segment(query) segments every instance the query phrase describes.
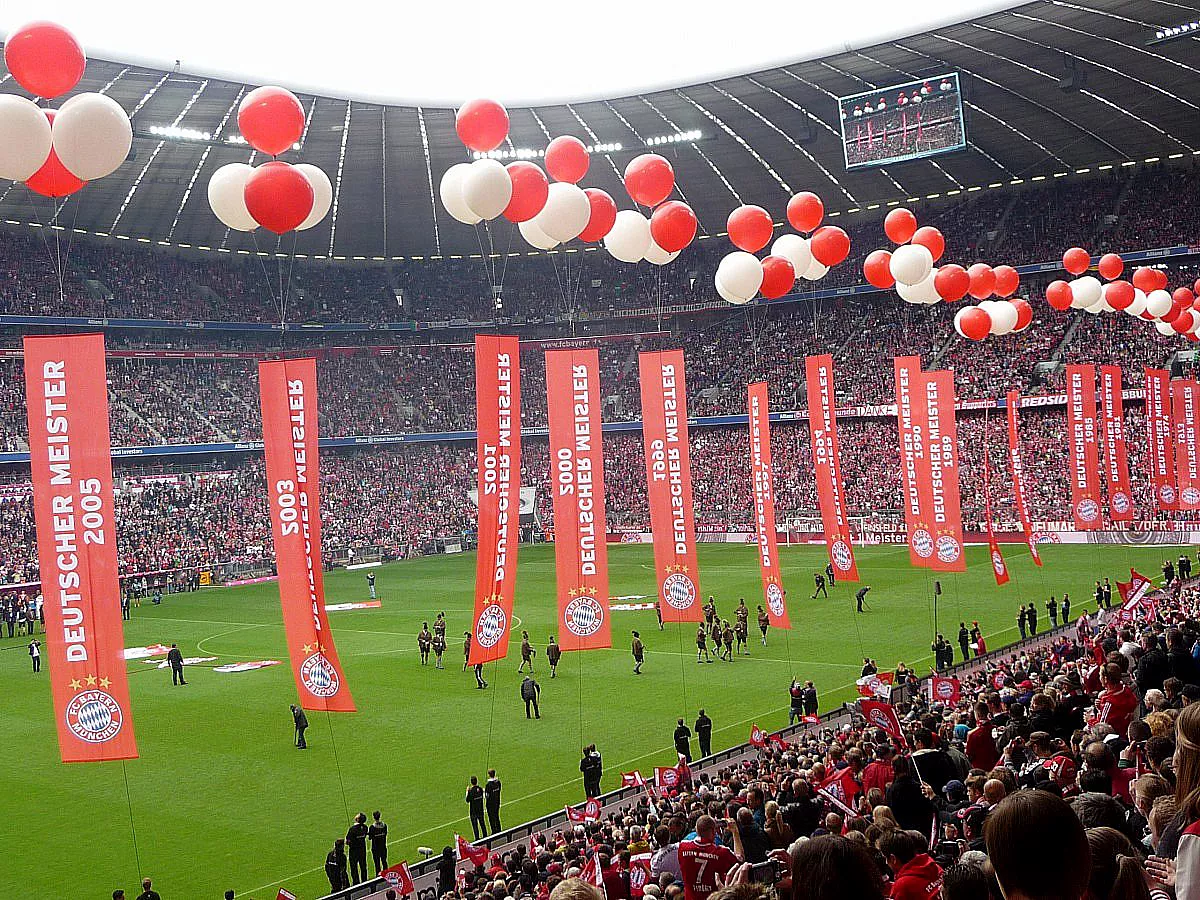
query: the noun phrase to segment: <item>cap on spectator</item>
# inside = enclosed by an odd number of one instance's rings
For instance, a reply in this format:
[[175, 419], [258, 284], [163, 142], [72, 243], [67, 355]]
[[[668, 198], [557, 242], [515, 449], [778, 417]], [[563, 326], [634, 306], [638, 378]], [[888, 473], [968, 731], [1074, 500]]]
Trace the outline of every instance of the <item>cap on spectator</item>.
[[948, 796], [961, 795], [965, 793], [965, 786], [962, 781], [955, 779], [947, 782], [942, 791]]
[[1076, 763], [1070, 757], [1060, 754], [1043, 761], [1042, 767], [1049, 773], [1050, 778], [1060, 785], [1066, 785], [1071, 783], [1075, 780], [1077, 768]]

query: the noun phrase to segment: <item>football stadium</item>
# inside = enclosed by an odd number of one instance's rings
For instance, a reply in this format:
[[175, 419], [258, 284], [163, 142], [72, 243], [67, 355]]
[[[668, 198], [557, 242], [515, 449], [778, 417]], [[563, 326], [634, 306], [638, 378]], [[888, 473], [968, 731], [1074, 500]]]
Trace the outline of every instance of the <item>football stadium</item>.
[[[346, 5], [319, 18], [312, 9], [15, 3], [0, 8], [0, 736], [12, 777], [0, 800], [12, 861], [0, 878], [0, 897], [307, 900], [1200, 900], [1200, 7], [1162, 0], [979, 0], [926, 10], [861, 0], [826, 9], [770, 3], [749, 15], [677, 3], [587, 9]], [[60, 864], [16, 866], [31, 833], [85, 844]]]

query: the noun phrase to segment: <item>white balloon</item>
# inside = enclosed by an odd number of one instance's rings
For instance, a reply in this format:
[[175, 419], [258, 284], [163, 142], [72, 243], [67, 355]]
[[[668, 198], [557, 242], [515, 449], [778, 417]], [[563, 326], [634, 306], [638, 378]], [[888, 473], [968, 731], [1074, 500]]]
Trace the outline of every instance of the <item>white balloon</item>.
[[1085, 309], [1096, 304], [1100, 300], [1102, 292], [1102, 283], [1093, 276], [1083, 276], [1070, 282], [1073, 298], [1071, 307]]
[[1113, 307], [1107, 302], [1106, 294], [1107, 284], [1102, 285], [1099, 299], [1090, 307], [1085, 311], [1097, 314], [1106, 313], [1115, 311]]
[[741, 298], [728, 292], [723, 286], [719, 280], [716, 280], [715, 285], [718, 294], [721, 298], [730, 303], [736, 305], [742, 305], [748, 303], [751, 298]]
[[522, 236], [531, 246], [541, 250], [550, 250], [557, 246], [559, 242], [548, 236], [538, 227], [535, 220], [531, 219], [517, 225]]
[[604, 246], [612, 256], [621, 262], [634, 263], [641, 261], [648, 251], [651, 240], [649, 221], [645, 216], [634, 210], [622, 210], [617, 213], [613, 226], [604, 239]]
[[51, 125], [43, 110], [26, 98], [11, 94], [0, 94], [0, 178], [23, 182], [36, 173], [49, 157], [52, 145]]
[[539, 229], [549, 237], [559, 242], [567, 242], [578, 236], [586, 227], [591, 215], [591, 206], [587, 196], [577, 185], [565, 182], [556, 182], [550, 185], [547, 202], [542, 210], [532, 221], [536, 222]]
[[669, 252], [664, 250], [655, 243], [652, 236], [644, 258], [649, 262], [655, 265], [665, 265], [677, 258], [681, 251]]
[[1154, 290], [1149, 293], [1146, 298], [1146, 312], [1158, 319], [1169, 311], [1173, 304], [1172, 298], [1171, 294], [1164, 290]]
[[968, 305], [959, 308], [955, 314], [953, 321], [953, 325], [956, 332], [962, 337], [966, 338], [966, 336], [962, 330], [961, 325], [961, 319], [968, 311], [975, 307]]
[[66, 169], [83, 181], [92, 181], [106, 176], [117, 170], [128, 156], [132, 143], [133, 134], [130, 120], [124, 109], [109, 96], [96, 93], [84, 93], [72, 97], [57, 111], [52, 127], [52, 136], [55, 152]]
[[254, 171], [253, 167], [245, 163], [230, 163], [219, 168], [213, 173], [208, 184], [208, 198], [212, 211], [223, 224], [236, 231], [248, 232], [256, 229], [259, 225], [248, 212], [244, 199], [246, 183]]
[[447, 212], [458, 221], [468, 225], [474, 225], [480, 221], [481, 217], [472, 211], [465, 201], [463, 194], [463, 188], [466, 176], [470, 169], [470, 163], [459, 163], [448, 169], [441, 179], [439, 186], [439, 192], [442, 203]]
[[1159, 333], [1165, 336], [1171, 337], [1176, 335], [1174, 328], [1161, 320], [1155, 320], [1152, 324]]
[[908, 285], [914, 285], [923, 281], [929, 274], [932, 269], [934, 261], [930, 252], [926, 247], [916, 244], [907, 244], [897, 248], [892, 254], [889, 264], [890, 272], [897, 282]]
[[794, 234], [785, 234], [775, 240], [771, 248], [771, 254], [785, 259], [792, 263], [793, 268], [798, 277], [808, 270], [812, 262], [811, 248], [808, 239]]
[[716, 273], [716, 281], [725, 287], [726, 291], [736, 297], [750, 299], [758, 292], [763, 280], [763, 270], [761, 262], [752, 254], [741, 251], [732, 251], [721, 260]]
[[910, 303], [931, 305], [941, 301], [933, 281], [937, 270], [931, 270], [928, 276], [916, 285], [908, 285], [898, 281], [895, 286], [895, 290], [901, 298]]
[[485, 158], [472, 162], [462, 182], [462, 194], [464, 202], [473, 213], [484, 220], [491, 220], [500, 215], [511, 200], [512, 190], [511, 178], [504, 165], [495, 159]]
[[328, 177], [323, 170], [313, 164], [303, 163], [293, 166], [306, 177], [313, 189], [314, 195], [313, 207], [308, 217], [297, 227], [296, 231], [302, 231], [313, 227], [323, 220], [331, 207], [333, 195], [332, 185]]
[[1145, 310], [1146, 304], [1146, 296], [1144, 292], [1136, 288], [1134, 290], [1134, 300], [1125, 310], [1126, 313], [1135, 317], [1140, 317]]
[[994, 303], [988, 311], [992, 321], [991, 333], [997, 335], [1005, 335], [1011, 333], [1016, 326], [1018, 315], [1016, 307], [1010, 302], [1005, 299]]
[[801, 277], [806, 280], [815, 282], [820, 280], [828, 273], [829, 268], [815, 259], [813, 259], [807, 269], [801, 273]]

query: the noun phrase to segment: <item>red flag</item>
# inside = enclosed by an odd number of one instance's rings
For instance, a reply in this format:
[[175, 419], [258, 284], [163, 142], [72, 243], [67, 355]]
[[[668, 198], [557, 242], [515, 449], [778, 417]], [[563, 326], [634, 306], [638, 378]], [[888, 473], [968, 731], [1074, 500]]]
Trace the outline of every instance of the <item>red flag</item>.
[[1159, 511], [1176, 510], [1178, 500], [1174, 474], [1173, 430], [1172, 421], [1172, 403], [1169, 371], [1160, 369], [1144, 368], [1145, 411], [1147, 435], [1146, 462], [1154, 489], [1156, 506]]
[[1101, 405], [1105, 454], [1105, 469], [1104, 476], [1108, 499], [1110, 519], [1114, 522], [1132, 521], [1134, 512], [1128, 467], [1124, 420], [1123, 415], [1122, 372], [1120, 366], [1100, 366], [1101, 392]]
[[966, 570], [962, 524], [953, 375], [951, 371], [935, 371], [924, 374], [924, 428], [920, 436], [926, 443], [925, 457], [929, 466], [929, 515], [933, 524], [934, 554], [929, 563], [931, 569], [944, 572], [962, 572]]
[[1197, 433], [1197, 408], [1200, 403], [1200, 385], [1194, 380], [1176, 380], [1171, 382], [1171, 390], [1175, 436], [1175, 477], [1178, 494], [1178, 510], [1200, 510], [1200, 451]]
[[1095, 367], [1091, 365], [1067, 365], [1067, 417], [1069, 448], [1068, 470], [1071, 484], [1073, 518], [1076, 530], [1092, 530], [1102, 527], [1098, 474], [1099, 460], [1096, 425]]
[[665, 791], [672, 791], [678, 788], [680, 784], [680, 775], [678, 767], [674, 766], [668, 767], [655, 767], [654, 772], [654, 782], [657, 789]]
[[396, 889], [402, 897], [414, 893], [415, 887], [407, 862], [403, 861], [391, 866], [381, 872], [379, 877], [383, 878], [389, 887]]
[[861, 711], [869, 726], [881, 729], [895, 739], [903, 744], [905, 741], [895, 709], [888, 703], [866, 699], [862, 699], [858, 701]]
[[886, 699], [890, 698], [892, 688], [894, 681], [894, 672], [884, 672], [861, 677], [856, 682], [859, 695], [865, 697], [880, 697]]
[[488, 861], [489, 851], [487, 847], [476, 847], [460, 835], [455, 835], [457, 852], [457, 856], [460, 861], [467, 861], [476, 866], [482, 866]]
[[696, 554], [694, 510], [689, 448], [683, 350], [639, 353], [639, 362], [643, 427], [649, 503], [659, 601], [663, 621], [697, 622], [703, 619]]
[[924, 377], [920, 369], [920, 358], [908, 356], [894, 358], [900, 459], [904, 500], [905, 523], [911, 564], [917, 567], [929, 567], [934, 551], [934, 541], [930, 530], [929, 513], [929, 463], [923, 437], [925, 430]]
[[545, 354], [555, 534], [554, 539], [556, 564], [560, 645], [564, 651], [612, 647], [608, 607], [609, 594], [598, 350], [594, 349], [549, 351]]
[[277, 894], [276, 900], [297, 900], [297, 896], [284, 888], [280, 888]]
[[1039, 552], [1025, 493], [1025, 475], [1020, 441], [1018, 420], [1020, 400], [1018, 392], [1011, 391], [1007, 393], [1006, 404], [1009, 438], [1009, 456], [1015, 506], [1032, 560], [1038, 567], [1043, 565]]
[[777, 543], [769, 417], [768, 386], [764, 381], [748, 385], [748, 416], [752, 482], [759, 563], [765, 604], [771, 627], [790, 629], [790, 624], [782, 582]]
[[598, 852], [593, 850], [579, 875], [580, 879], [603, 890], [603, 872], [601, 868], [599, 856]]
[[984, 464], [984, 473], [985, 527], [988, 539], [992, 569], [997, 585], [1002, 586], [1010, 581], [1006, 564], [1004, 558], [994, 534], [990, 495], [990, 463], [987, 412], [985, 409], [983, 466]]
[[749, 742], [752, 746], [759, 747], [764, 747], [766, 744], [766, 733], [756, 725], [752, 725], [750, 733]]
[[805, 724], [820, 724], [820, 716], [813, 714], [806, 714], [801, 717], [800, 721]]
[[474, 615], [474, 632], [468, 664], [477, 665], [506, 657], [513, 614], [519, 532], [521, 463], [520, 444], [520, 377], [518, 337], [512, 336], [475, 336], [478, 477], [477, 481], [479, 522]]
[[272, 533], [274, 541], [280, 596], [292, 670], [303, 709], [354, 712], [355, 704], [347, 686], [325, 610], [321, 542], [316, 361], [310, 358], [259, 362], [260, 402], [263, 424], [264, 452]]
[[24, 337], [24, 367], [31, 474], [38, 557], [44, 597], [46, 650], [61, 761], [71, 763], [138, 758], [126, 672], [118, 574], [104, 345], [102, 334]]
[[961, 698], [961, 684], [958, 678], [936, 675], [931, 677], [929, 682], [930, 690], [930, 701], [951, 705], [956, 705]]
[[806, 388], [815, 480], [827, 551], [838, 578], [850, 582], [859, 582], [854, 554], [852, 538], [845, 506], [835, 405], [833, 358], [827, 355], [806, 357]]
[[582, 823], [599, 821], [601, 813], [601, 804], [599, 800], [595, 798], [590, 798], [583, 804], [581, 808], [577, 809], [569, 805], [564, 808], [569, 821], [576, 823]]
[[1118, 614], [1118, 620], [1124, 622], [1133, 621], [1138, 610], [1144, 607], [1147, 596], [1153, 587], [1152, 581], [1131, 568], [1131, 581], [1127, 583], [1117, 582], [1118, 590], [1123, 602]]
[[631, 897], [635, 899], [644, 896], [644, 887], [651, 882], [652, 874], [652, 853], [647, 853], [633, 854], [630, 858], [629, 880]]
[[854, 779], [853, 771], [847, 767], [835, 771], [817, 788], [817, 793], [826, 799], [843, 812], [851, 816], [857, 815], [852, 806], [853, 800], [861, 791], [861, 787]]
[[776, 744], [785, 750], [791, 746], [789, 742], [781, 735], [777, 733], [772, 733], [767, 736], [767, 741]]
[[642, 786], [646, 783], [640, 771], [636, 771], [629, 773], [622, 773], [622, 787], [635, 786]]

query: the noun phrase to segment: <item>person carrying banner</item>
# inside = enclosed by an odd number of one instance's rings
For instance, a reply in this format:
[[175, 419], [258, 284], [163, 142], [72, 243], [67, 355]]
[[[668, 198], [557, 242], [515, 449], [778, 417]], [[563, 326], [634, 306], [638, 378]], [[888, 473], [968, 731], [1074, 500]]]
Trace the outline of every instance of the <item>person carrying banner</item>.
[[466, 672], [469, 664], [470, 653], [472, 640], [472, 635], [470, 631], [464, 631], [464, 656], [463, 671]]
[[639, 632], [632, 631], [631, 653], [635, 663], [633, 672], [637, 675], [641, 674], [642, 666], [644, 662], [644, 646], [640, 638]]
[[476, 842], [488, 835], [484, 806], [485, 797], [483, 788], [478, 784], [477, 776], [472, 775], [463, 801], [468, 805], [470, 820]]
[[[520, 686], [520, 694], [525, 703], [526, 715], [527, 719], [532, 718], [540, 718], [539, 700], [540, 696], [540, 686], [531, 675], [526, 675]], [[531, 717], [531, 709], [533, 714]]]
[[827, 582], [830, 587], [836, 586], [836, 572], [831, 562], [826, 564], [825, 571]]
[[488, 684], [483, 677], [483, 663], [477, 663], [473, 668], [474, 673], [477, 681], [477, 689], [487, 689]]
[[762, 645], [767, 647], [767, 634], [770, 622], [769, 616], [765, 611], [762, 605], [758, 605], [757, 610], [757, 616], [758, 624], [762, 637]]
[[561, 646], [556, 643], [555, 637], [550, 635], [546, 652], [547, 662], [550, 669], [550, 676], [552, 679], [556, 677], [556, 670], [561, 658], [562, 653]]
[[295, 733], [295, 745], [297, 749], [307, 749], [305, 732], [309, 725], [305, 712], [302, 708], [292, 703], [290, 707], [293, 718]]

